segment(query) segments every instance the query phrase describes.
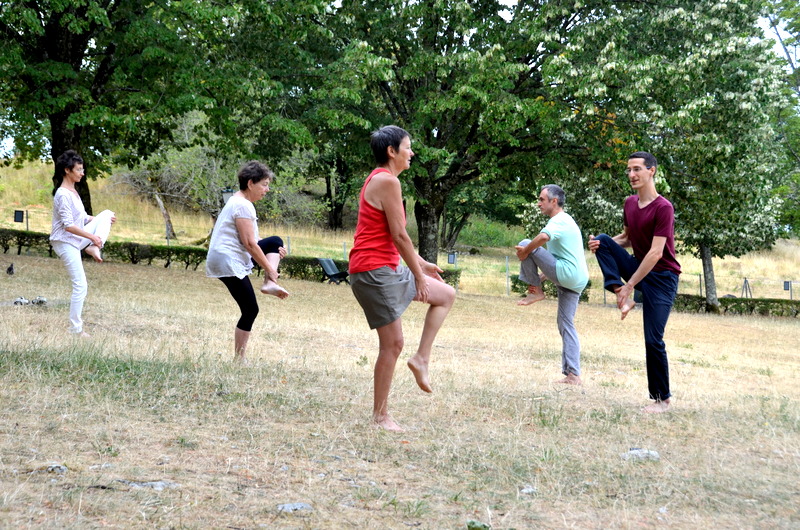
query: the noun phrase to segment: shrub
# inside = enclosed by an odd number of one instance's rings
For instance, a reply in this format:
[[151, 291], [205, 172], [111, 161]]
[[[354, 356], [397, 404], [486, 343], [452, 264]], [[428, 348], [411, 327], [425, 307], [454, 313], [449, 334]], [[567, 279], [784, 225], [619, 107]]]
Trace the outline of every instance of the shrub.
[[[719, 305], [720, 314], [755, 315], [796, 318], [800, 316], [800, 301], [779, 299], [751, 298], [719, 298]], [[702, 313], [708, 311], [705, 297], [686, 294], [677, 294], [673, 308], [677, 311]]]
[[[518, 274], [513, 274], [511, 277], [511, 291], [523, 295], [527, 293], [528, 284], [520, 280]], [[556, 285], [549, 281], [545, 281], [542, 285], [543, 292], [548, 296], [557, 298], [558, 293]], [[590, 279], [579, 297], [579, 302], [588, 302], [589, 298], [589, 290], [592, 283]]]

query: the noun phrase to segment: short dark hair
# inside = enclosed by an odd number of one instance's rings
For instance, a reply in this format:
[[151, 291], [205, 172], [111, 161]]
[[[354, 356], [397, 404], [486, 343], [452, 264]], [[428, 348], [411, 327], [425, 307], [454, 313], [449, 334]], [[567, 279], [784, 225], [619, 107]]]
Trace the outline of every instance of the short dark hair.
[[70, 149], [61, 154], [56, 160], [55, 163], [54, 175], [52, 179], [54, 184], [53, 195], [54, 195], [63, 182], [63, 179], [68, 169], [73, 169], [78, 164], [84, 165], [84, 159], [74, 150]]
[[237, 174], [240, 190], [246, 190], [248, 187], [248, 182], [257, 183], [265, 179], [269, 179], [270, 182], [274, 180], [275, 176], [273, 172], [263, 163], [255, 160], [251, 160], [242, 165]]
[[403, 139], [410, 136], [406, 130], [394, 125], [388, 125], [380, 128], [372, 133], [370, 139], [370, 143], [375, 159], [378, 164], [385, 164], [389, 161], [388, 148], [392, 146], [395, 150], [399, 150], [399, 146]]
[[553, 199], [557, 199], [557, 203], [559, 207], [563, 207], [565, 202], [565, 193], [563, 189], [559, 186], [554, 184], [549, 184], [542, 187], [542, 190], [546, 190], [548, 198], [551, 200]]
[[648, 152], [641, 151], [637, 151], [629, 156], [629, 160], [635, 158], [640, 158], [644, 159], [645, 164], [647, 168], [657, 167], [657, 161], [655, 156]]

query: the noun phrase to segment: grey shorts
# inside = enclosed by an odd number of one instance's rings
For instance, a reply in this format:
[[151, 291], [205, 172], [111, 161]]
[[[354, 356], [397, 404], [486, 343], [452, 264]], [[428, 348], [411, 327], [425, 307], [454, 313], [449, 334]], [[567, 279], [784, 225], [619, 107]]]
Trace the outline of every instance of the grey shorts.
[[400, 318], [416, 295], [416, 284], [414, 276], [406, 266], [399, 265], [396, 271], [387, 266], [370, 271], [355, 273], [350, 275], [351, 290], [365, 313], [370, 329], [375, 329], [389, 324]]

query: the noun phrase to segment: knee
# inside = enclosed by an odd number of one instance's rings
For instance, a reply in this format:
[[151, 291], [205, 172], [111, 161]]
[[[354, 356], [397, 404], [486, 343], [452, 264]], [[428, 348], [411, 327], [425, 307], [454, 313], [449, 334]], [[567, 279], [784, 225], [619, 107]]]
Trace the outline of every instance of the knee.
[[398, 358], [403, 349], [404, 345], [404, 339], [401, 335], [381, 342], [380, 346], [381, 352], [393, 356], [395, 359]]
[[603, 233], [594, 237], [595, 240], [599, 241], [601, 246], [604, 246], [610, 244], [608, 243], [613, 243], [613, 241], [612, 237], [604, 233]]
[[527, 246], [531, 241], [532, 240], [525, 238], [527, 239], [524, 239], [518, 243], [518, 246]]

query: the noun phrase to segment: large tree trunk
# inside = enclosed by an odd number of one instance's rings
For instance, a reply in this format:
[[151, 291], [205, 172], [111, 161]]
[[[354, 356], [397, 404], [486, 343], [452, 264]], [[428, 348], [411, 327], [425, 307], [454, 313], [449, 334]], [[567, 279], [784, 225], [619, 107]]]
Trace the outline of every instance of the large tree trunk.
[[[62, 154], [67, 150], [72, 149], [82, 156], [81, 142], [82, 128], [78, 127], [71, 128], [67, 126], [67, 121], [70, 115], [74, 112], [71, 107], [66, 110], [49, 116], [51, 131], [51, 155], [54, 162]], [[89, 215], [93, 215], [90, 189], [88, 183], [88, 175], [89, 171], [87, 169], [87, 175], [79, 182], [75, 186], [86, 211]]]
[[438, 231], [440, 212], [436, 208], [429, 204], [424, 204], [420, 201], [416, 201], [414, 208], [415, 218], [417, 222], [419, 255], [428, 262], [436, 264], [438, 259]]
[[715, 280], [713, 268], [712, 255], [710, 247], [701, 244], [699, 247], [703, 270], [704, 280], [706, 291], [706, 311], [719, 314], [720, 310], [720, 305], [717, 296]]
[[154, 198], [163, 217], [165, 222], [165, 236], [167, 240], [173, 239], [177, 239], [177, 237], [172, 224], [170, 215], [161, 198], [159, 193], [157, 191], [153, 193]]

